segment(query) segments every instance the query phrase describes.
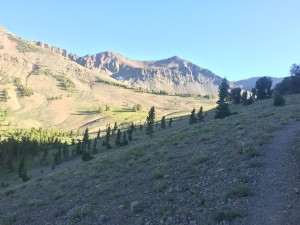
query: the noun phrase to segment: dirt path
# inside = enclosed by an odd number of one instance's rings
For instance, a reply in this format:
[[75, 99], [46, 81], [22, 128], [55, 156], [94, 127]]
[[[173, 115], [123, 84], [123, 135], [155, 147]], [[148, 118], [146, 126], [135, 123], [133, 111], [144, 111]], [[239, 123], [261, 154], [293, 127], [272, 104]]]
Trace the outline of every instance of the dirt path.
[[299, 160], [297, 163], [295, 156], [296, 155], [295, 142], [296, 137], [300, 135], [300, 122], [295, 122], [274, 133], [274, 137], [263, 148], [262, 162], [263, 166], [256, 178], [253, 191], [254, 195], [250, 200], [250, 209], [247, 218], [246, 224], [253, 225], [300, 225], [300, 171]]

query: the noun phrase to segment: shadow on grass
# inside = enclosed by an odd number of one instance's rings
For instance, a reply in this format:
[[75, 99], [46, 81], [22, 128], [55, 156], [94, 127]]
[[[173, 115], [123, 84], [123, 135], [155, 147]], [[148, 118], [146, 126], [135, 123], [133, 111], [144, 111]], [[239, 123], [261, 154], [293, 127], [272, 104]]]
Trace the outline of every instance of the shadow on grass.
[[78, 111], [75, 113], [71, 113], [71, 115], [88, 115], [99, 114], [99, 111], [97, 110], [93, 110], [95, 111]]

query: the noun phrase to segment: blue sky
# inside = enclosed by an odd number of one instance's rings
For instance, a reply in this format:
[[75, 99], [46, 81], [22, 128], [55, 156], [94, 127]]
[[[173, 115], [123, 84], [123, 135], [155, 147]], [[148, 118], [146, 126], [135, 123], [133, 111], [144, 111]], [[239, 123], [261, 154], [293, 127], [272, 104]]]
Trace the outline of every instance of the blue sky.
[[108, 50], [117, 52], [131, 59], [146, 60], [151, 60], [167, 58], [175, 55], [188, 60], [202, 67], [209, 69], [221, 77], [226, 77], [230, 80], [237, 80], [255, 76], [275, 76], [280, 77], [288, 75], [290, 66], [294, 63], [300, 64], [300, 12], [300, 0], [253, 0], [249, 1], [233, 0], [222, 1], [187, 0], [183, 1], [159, 0], [144, 1], [138, 0], [93, 1], [89, 0], [82, 1], [70, 0], [47, 0], [43, 1], [33, 0], [22, 1], [10, 0], [1, 3], [0, 24], [13, 33], [27, 40], [39, 40], [49, 44], [64, 48], [68, 51], [81, 55], [92, 54]]

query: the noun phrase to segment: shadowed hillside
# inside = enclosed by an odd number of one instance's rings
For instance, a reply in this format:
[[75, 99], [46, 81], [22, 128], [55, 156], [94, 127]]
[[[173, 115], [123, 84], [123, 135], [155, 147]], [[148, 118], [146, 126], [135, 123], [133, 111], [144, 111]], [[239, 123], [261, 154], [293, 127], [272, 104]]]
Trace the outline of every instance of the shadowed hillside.
[[45, 224], [49, 221], [58, 224], [82, 224], [86, 223], [101, 224], [218, 224], [222, 221], [227, 224], [246, 224], [253, 198], [257, 195], [254, 181], [264, 168], [264, 145], [272, 140], [272, 136], [274, 131], [286, 128], [288, 124], [300, 121], [299, 108], [299, 95], [286, 96], [286, 106], [274, 108], [272, 100], [261, 100], [247, 106], [231, 106], [231, 111], [237, 111], [239, 115], [234, 115], [221, 120], [213, 119], [215, 111], [209, 111], [203, 122], [199, 122], [194, 125], [189, 125], [187, 117], [173, 121], [172, 127], [161, 128], [155, 126], [152, 139], [138, 128], [133, 135], [133, 139], [128, 146], [118, 147], [114, 145], [115, 135], [111, 137], [112, 148], [108, 149], [98, 143], [98, 152], [91, 161], [74, 160], [58, 165], [53, 171], [49, 166], [45, 166], [42, 174], [39, 167], [28, 171], [31, 180], [24, 184], [16, 178], [3, 184], [0, 207], [1, 215], [1, 222], [12, 221], [13, 224]]

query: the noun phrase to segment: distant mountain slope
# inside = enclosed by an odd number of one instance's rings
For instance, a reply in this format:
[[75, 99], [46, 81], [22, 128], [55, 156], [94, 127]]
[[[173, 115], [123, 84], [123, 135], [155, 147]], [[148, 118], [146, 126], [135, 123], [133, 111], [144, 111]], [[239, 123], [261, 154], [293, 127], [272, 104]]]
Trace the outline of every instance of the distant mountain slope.
[[182, 59], [176, 56], [166, 59], [154, 61], [144, 61], [132, 60], [113, 52], [108, 51], [93, 55], [88, 55], [81, 57], [75, 54], [69, 54], [63, 49], [50, 46], [41, 42], [34, 42], [39, 46], [49, 49], [70, 59], [87, 68], [98, 71], [103, 74], [110, 76], [115, 79], [132, 86], [137, 86], [145, 89], [157, 91], [162, 90], [171, 93], [179, 93], [184, 94], [188, 93], [193, 94], [210, 94], [217, 95], [218, 91], [218, 86], [221, 82], [221, 78], [208, 70], [200, 67], [188, 61]]
[[[232, 82], [234, 86], [238, 86], [242, 87], [242, 89], [249, 91], [251, 91], [252, 88], [255, 87], [256, 81], [261, 77], [252, 77], [252, 78], [241, 80], [233, 82]], [[271, 78], [273, 82], [273, 87], [278, 83], [282, 81], [284, 79], [282, 78], [271, 77]]]
[[[146, 93], [138, 92], [132, 89], [120, 87], [121, 82], [114, 79], [101, 73], [83, 67], [67, 58], [67, 53], [61, 49], [48, 46], [48, 48], [42, 48], [35, 45], [35, 43], [29, 42], [17, 37], [0, 26], [0, 130], [6, 129], [8, 124], [12, 124], [13, 127], [27, 128], [34, 127], [47, 127], [72, 130], [88, 126], [90, 131], [96, 131], [100, 127], [105, 128], [107, 124], [116, 122], [118, 123], [129, 123], [137, 121], [143, 121], [146, 117], [148, 110], [151, 106], [155, 106], [156, 112], [158, 118], [164, 115], [170, 115], [174, 116], [183, 115], [189, 113], [193, 107], [202, 105], [207, 109], [214, 107], [214, 102], [209, 100], [202, 100], [194, 98], [185, 98], [177, 96], [173, 96], [155, 95]], [[142, 105], [142, 110], [134, 112], [133, 107], [138, 104]], [[110, 110], [104, 112], [105, 106], [109, 104]]]

